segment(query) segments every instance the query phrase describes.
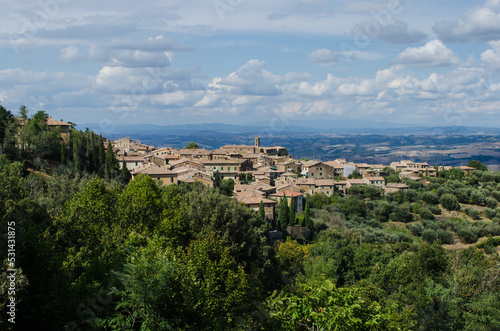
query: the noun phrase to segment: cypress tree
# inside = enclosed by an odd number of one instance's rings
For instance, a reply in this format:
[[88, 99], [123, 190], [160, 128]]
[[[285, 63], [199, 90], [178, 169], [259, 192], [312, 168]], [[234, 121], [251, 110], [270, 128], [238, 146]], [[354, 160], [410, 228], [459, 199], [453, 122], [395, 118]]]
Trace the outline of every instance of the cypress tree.
[[97, 170], [98, 170], [100, 175], [103, 176], [104, 172], [105, 162], [105, 152], [104, 147], [102, 134], [99, 135], [98, 144], [98, 165]]
[[287, 200], [285, 194], [284, 194], [279, 206], [278, 215], [278, 222], [280, 229], [284, 230], [288, 225], [289, 221], [289, 210]]
[[87, 133], [86, 136], [86, 158], [85, 162], [86, 168], [88, 172], [93, 172], [92, 152], [90, 142], [90, 134], [92, 133]]
[[295, 204], [293, 196], [292, 195], [291, 199], [289, 211], [290, 216], [289, 217], [289, 223], [290, 225], [294, 225], [296, 220], [296, 215]]
[[75, 136], [73, 140], [73, 161], [74, 165], [77, 170], [81, 170], [81, 162], [79, 152], [79, 141], [78, 137]]
[[312, 221], [310, 215], [310, 211], [309, 200], [306, 200], [304, 216], [304, 225], [309, 228], [311, 229], [312, 227]]
[[60, 151], [61, 157], [61, 161], [60, 161], [62, 165], [66, 164], [66, 151], [64, 143], [62, 143], [61, 146], [61, 153]]
[[259, 204], [259, 220], [264, 221], [265, 221], [265, 210], [264, 205], [262, 199]]
[[92, 154], [91, 152], [92, 158], [92, 166], [94, 171], [97, 172], [98, 172], [99, 168], [99, 149], [95, 141], [96, 136], [95, 135], [92, 131], [90, 134], [91, 136], [90, 143]]
[[126, 184], [130, 181], [131, 177], [131, 174], [126, 165], [126, 163], [124, 159], [122, 162], [122, 167], [121, 172], [123, 183]]
[[105, 159], [105, 177], [106, 179], [110, 179], [113, 175], [115, 170], [117, 170], [116, 164], [118, 164], [118, 161], [115, 156], [113, 151], [113, 147], [110, 140], [108, 140], [108, 146], [106, 150]]

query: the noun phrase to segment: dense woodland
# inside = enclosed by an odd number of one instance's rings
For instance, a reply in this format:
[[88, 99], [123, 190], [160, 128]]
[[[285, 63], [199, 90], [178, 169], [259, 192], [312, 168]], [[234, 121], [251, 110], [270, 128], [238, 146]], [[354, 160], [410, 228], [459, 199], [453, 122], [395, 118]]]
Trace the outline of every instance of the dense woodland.
[[[442, 171], [426, 185], [419, 181], [407, 181], [408, 191], [385, 194], [374, 186], [352, 187], [345, 196], [341, 192], [331, 197], [319, 193], [307, 198], [305, 211], [296, 214], [285, 205], [279, 205], [277, 226], [284, 229], [287, 225], [308, 226], [315, 234], [310, 242], [286, 236], [282, 242], [269, 241], [270, 223], [257, 213], [232, 199], [227, 188], [208, 189], [200, 185], [161, 185], [147, 176], [137, 176], [132, 182], [126, 168], [122, 172], [111, 149], [105, 150], [102, 136], [72, 128], [68, 139], [63, 139], [57, 130], [50, 130], [45, 123], [48, 114], [39, 111], [31, 117], [24, 106], [16, 116], [24, 120], [24, 125], [9, 111], [0, 106], [0, 210], [2, 234], [0, 248], [3, 263], [0, 275], [0, 329], [35, 330], [326, 330], [500, 330], [500, 269], [498, 249], [500, 232], [500, 174], [491, 172], [479, 162], [470, 163], [478, 169], [469, 176], [459, 170]], [[7, 225], [16, 222], [16, 290], [17, 310], [15, 326], [7, 320]], [[394, 172], [386, 178], [390, 182], [401, 181]]]

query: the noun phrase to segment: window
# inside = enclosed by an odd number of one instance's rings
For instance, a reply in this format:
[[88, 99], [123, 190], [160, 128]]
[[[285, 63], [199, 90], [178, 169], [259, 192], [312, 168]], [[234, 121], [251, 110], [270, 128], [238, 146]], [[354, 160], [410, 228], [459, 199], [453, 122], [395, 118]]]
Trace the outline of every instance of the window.
[[326, 193], [328, 196], [329, 192], [329, 191], [327, 191]]
[[139, 165], [138, 164], [138, 162], [135, 162], [135, 166]]
[[221, 171], [223, 171], [223, 167], [221, 165]]
[[237, 167], [234, 167], [235, 172], [237, 169]]
[[322, 172], [320, 172], [320, 176], [322, 176]]
[[171, 179], [171, 182], [173, 182], [173, 177], [169, 178]]

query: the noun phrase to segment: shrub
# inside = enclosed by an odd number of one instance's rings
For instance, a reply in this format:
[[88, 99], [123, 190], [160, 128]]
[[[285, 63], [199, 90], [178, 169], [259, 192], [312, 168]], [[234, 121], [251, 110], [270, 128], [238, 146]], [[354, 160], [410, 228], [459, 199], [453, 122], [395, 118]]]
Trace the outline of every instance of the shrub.
[[498, 205], [498, 201], [496, 199], [487, 197], [486, 199], [485, 197], [485, 200], [486, 206], [493, 209], [497, 207]]
[[496, 217], [497, 213], [495, 209], [493, 209], [486, 207], [484, 210], [485, 214], [487, 218], [491, 219], [495, 217]]
[[477, 239], [478, 232], [476, 228], [470, 227], [464, 227], [457, 231], [457, 233], [458, 237], [464, 242], [468, 244], [471, 244], [476, 242], [478, 238]]
[[443, 194], [440, 199], [440, 202], [443, 207], [443, 208], [447, 209], [451, 211], [454, 210], [458, 210], [460, 209], [460, 205], [457, 198], [452, 194], [446, 193], [447, 194]]
[[422, 200], [431, 205], [437, 205], [439, 202], [439, 198], [436, 193], [435, 193], [431, 191], [426, 191], [428, 192], [424, 192], [421, 196], [421, 200]]
[[471, 217], [472, 219], [476, 220], [480, 219], [480, 211], [476, 209], [472, 208], [467, 208], [465, 211], [467, 215]]
[[404, 203], [397, 206], [394, 211], [394, 221], [406, 222], [410, 222], [413, 221], [413, 216], [410, 211], [410, 206], [408, 203]]
[[407, 227], [411, 232], [414, 236], [419, 237], [421, 236], [423, 231], [425, 230], [424, 226], [420, 223], [415, 223], [413, 224], [408, 224]]
[[432, 205], [428, 207], [431, 212], [435, 215], [441, 215], [442, 212], [440, 207], [437, 205]]
[[425, 207], [421, 207], [423, 208], [420, 208], [419, 212], [418, 212], [421, 219], [425, 219], [432, 220], [434, 219], [434, 216], [432, 212], [429, 208]]
[[451, 231], [441, 229], [437, 231], [438, 239], [444, 244], [453, 244], [453, 235]]
[[427, 229], [423, 231], [422, 235], [422, 239], [427, 242], [431, 244], [438, 238], [437, 232], [435, 230], [429, 229]]
[[477, 190], [473, 190], [470, 195], [470, 203], [476, 205], [482, 205], [484, 201], [485, 197], [483, 193], [481, 191]]
[[469, 195], [466, 189], [464, 188], [460, 188], [456, 190], [455, 190], [453, 194], [455, 195], [460, 203], [467, 203], [469, 200]]
[[492, 197], [494, 198], [498, 201], [500, 201], [500, 191], [496, 190], [495, 190], [491, 192]]

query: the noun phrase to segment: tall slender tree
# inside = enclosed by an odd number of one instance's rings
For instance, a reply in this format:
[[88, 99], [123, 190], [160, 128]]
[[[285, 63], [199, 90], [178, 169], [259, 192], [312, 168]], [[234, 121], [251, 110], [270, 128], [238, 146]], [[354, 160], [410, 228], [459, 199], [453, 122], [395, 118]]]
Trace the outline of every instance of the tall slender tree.
[[104, 146], [102, 134], [100, 134], [98, 140], [98, 172], [101, 177], [104, 175], [105, 159], [106, 159], [105, 155], [105, 151]]
[[278, 224], [280, 228], [280, 229], [284, 230], [288, 225], [289, 221], [289, 211], [287, 199], [284, 193], [282, 200], [280, 201], [278, 213]]
[[73, 163], [76, 169], [81, 170], [81, 163], [79, 151], [80, 146], [79, 145], [79, 137], [74, 137], [73, 142], [73, 147], [72, 145], [73, 151]]
[[265, 210], [264, 205], [262, 199], [259, 204], [259, 219], [260, 221], [264, 221], [265, 219]]
[[293, 196], [291, 196], [291, 198], [289, 210], [289, 224], [294, 226], [296, 218], [296, 213], [295, 202]]
[[309, 228], [312, 228], [312, 221], [310, 215], [310, 211], [309, 200], [306, 200], [304, 215], [304, 225]]

